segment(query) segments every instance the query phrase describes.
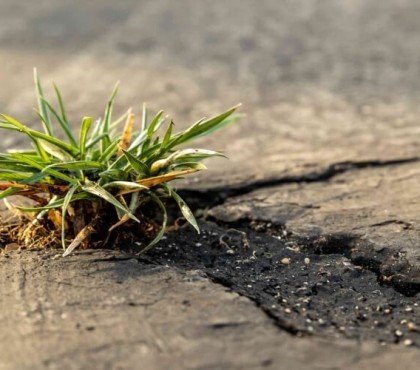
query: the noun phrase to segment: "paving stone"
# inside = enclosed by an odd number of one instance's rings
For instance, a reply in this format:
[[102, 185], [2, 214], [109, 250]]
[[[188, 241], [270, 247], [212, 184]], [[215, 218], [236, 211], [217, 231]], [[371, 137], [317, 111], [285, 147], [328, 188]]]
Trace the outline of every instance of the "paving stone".
[[413, 369], [420, 359], [419, 352], [408, 348], [391, 346], [387, 348], [371, 342], [360, 343], [342, 340], [333, 342], [320, 339], [296, 338], [279, 330], [266, 315], [250, 301], [203, 278], [196, 271], [185, 273], [171, 269], [143, 264], [120, 253], [97, 251], [89, 251], [64, 259], [55, 257], [55, 251], [10, 252], [7, 257], [0, 255], [1, 295], [0, 325], [0, 369], [90, 369], [94, 368], [149, 369], [266, 369], [343, 368], [376, 368], [391, 369], [395, 367]]
[[418, 186], [420, 179], [420, 168], [418, 163], [354, 170], [335, 176], [329, 180], [310, 183], [291, 184], [262, 188], [238, 197], [229, 198], [226, 203], [212, 209], [210, 214], [219, 220], [226, 222], [235, 222], [246, 219], [270, 222], [285, 226], [287, 230], [306, 239], [315, 240], [326, 237], [336, 244], [337, 251], [345, 245], [354, 254], [354, 258], [363, 258], [379, 262], [381, 271], [386, 276], [395, 275], [394, 279], [413, 283], [418, 286], [420, 282], [420, 221], [419, 217], [420, 201], [420, 190]]

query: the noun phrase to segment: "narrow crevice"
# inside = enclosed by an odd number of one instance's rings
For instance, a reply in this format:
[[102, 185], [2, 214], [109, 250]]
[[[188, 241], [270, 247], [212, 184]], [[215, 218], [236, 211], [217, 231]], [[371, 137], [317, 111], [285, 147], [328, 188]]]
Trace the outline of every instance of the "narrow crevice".
[[334, 235], [326, 237], [300, 238], [273, 224], [246, 220], [239, 223], [228, 223], [200, 220], [201, 235], [197, 235], [191, 228], [185, 227], [167, 235], [166, 242], [157, 246], [146, 256], [154, 264], [169, 266], [184, 271], [199, 271], [205, 277], [229, 290], [249, 299], [267, 316], [278, 329], [297, 336], [319, 335], [323, 336], [346, 337], [350, 339], [373, 338], [384, 343], [399, 343], [401, 338], [393, 334], [397, 329], [417, 344], [418, 332], [411, 332], [406, 323], [414, 322], [417, 308], [413, 288], [404, 284], [399, 286], [393, 282], [380, 278], [382, 265], [379, 260], [388, 256], [384, 255], [373, 258], [374, 249], [363, 246], [357, 238], [346, 235]]
[[[247, 194], [255, 190], [295, 183], [325, 182], [330, 180], [336, 176], [346, 172], [365, 169], [400, 165], [420, 161], [418, 156], [409, 158], [383, 161], [379, 160], [352, 162], [343, 162], [332, 164], [323, 170], [311, 172], [301, 176], [293, 176], [260, 180], [229, 187], [218, 187], [202, 190], [193, 190], [185, 189], [180, 191], [191, 207], [195, 211], [206, 208], [212, 208], [224, 204], [229, 198]], [[414, 296], [420, 292], [420, 283], [407, 280], [397, 274], [391, 279], [383, 274], [382, 269], [383, 261], [391, 256], [382, 256], [383, 260], [376, 259], [368, 252], [373, 250], [373, 246], [369, 245], [364, 241], [354, 236], [338, 235], [320, 236], [309, 239], [303, 238], [299, 242], [307, 246], [315, 246], [321, 254], [337, 253], [349, 258], [354, 264], [375, 273], [379, 282], [390, 285], [398, 292], [407, 296]], [[225, 223], [213, 218], [207, 220], [226, 228], [241, 226], [247, 228], [251, 220], [240, 220], [234, 223]], [[356, 254], [352, 250], [356, 244], [364, 252]], [[405, 261], [406, 268], [412, 267]], [[278, 225], [279, 229], [284, 227]]]
[[420, 161], [420, 157], [411, 157], [411, 158], [388, 160], [384, 161], [380, 160], [345, 162], [341, 162], [332, 164], [323, 169], [318, 170], [298, 176], [288, 176], [269, 178], [257, 180], [226, 186], [217, 186], [210, 188], [200, 190], [186, 189], [178, 189], [183, 197], [188, 199], [190, 205], [195, 209], [212, 208], [223, 204], [229, 198], [247, 194], [259, 189], [268, 188], [289, 184], [294, 184], [320, 182], [328, 181], [337, 176], [346, 172], [371, 168], [377, 168], [412, 163]]
[[284, 319], [278, 315], [275, 314], [269, 309], [263, 305], [256, 299], [252, 297], [248, 294], [237, 289], [232, 289], [232, 282], [228, 279], [218, 276], [209, 272], [205, 272], [205, 276], [210, 279], [213, 283], [221, 285], [230, 290], [234, 291], [241, 296], [249, 299], [270, 319], [277, 328], [288, 333], [292, 335], [298, 335], [302, 336], [304, 333], [290, 321]]

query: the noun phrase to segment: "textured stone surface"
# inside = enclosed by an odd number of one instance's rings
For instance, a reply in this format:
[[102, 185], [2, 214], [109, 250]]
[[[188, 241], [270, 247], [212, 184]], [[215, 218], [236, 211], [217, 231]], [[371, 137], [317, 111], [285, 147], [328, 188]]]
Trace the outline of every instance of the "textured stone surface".
[[[36, 66], [46, 84], [53, 78], [61, 87], [75, 126], [83, 115], [99, 115], [115, 80], [120, 80], [119, 111], [131, 105], [138, 110], [145, 100], [153, 110], [164, 108], [181, 128], [203, 115], [215, 113], [240, 101], [247, 116], [238, 124], [202, 143], [228, 152], [231, 161], [214, 160], [211, 171], [182, 186], [192, 189], [231, 189], [239, 195], [212, 211], [214, 216], [224, 221], [245, 217], [283, 224], [290, 230], [313, 241], [334, 235], [358, 256], [378, 262], [382, 273], [412, 284], [418, 282], [419, 251], [419, 162], [397, 163], [420, 157], [419, 67], [420, 7], [416, 0], [383, 1], [283, 0], [255, 1], [251, 0], [211, 1], [177, 0], [75, 1], [69, 2], [0, 0], [0, 109], [30, 124], [37, 124], [32, 109], [35, 104], [32, 83], [32, 67]], [[294, 338], [278, 330], [255, 305], [193, 274], [165, 269], [155, 269], [129, 261], [101, 262], [103, 254], [83, 255], [62, 261], [50, 259], [50, 254], [12, 253], [10, 258], [0, 257], [0, 368], [139, 368], [239, 369], [246, 368], [349, 368], [360, 369], [413, 368], [418, 360], [418, 351], [394, 347], [383, 349], [375, 344]], [[7, 135], [1, 136], [0, 149], [26, 145]], [[248, 194], [244, 194], [259, 185], [269, 185]]]
[[382, 263], [381, 270], [384, 275], [395, 275], [394, 278], [420, 284], [420, 220], [419, 216], [420, 204], [420, 168], [418, 163], [362, 169], [339, 174], [328, 181], [284, 185], [262, 188], [238, 197], [229, 198], [226, 203], [211, 210], [211, 216], [226, 222], [234, 222], [245, 219], [268, 221], [285, 226], [288, 231], [308, 239], [316, 239], [323, 236], [338, 238], [343, 245], [347, 243], [356, 257], [362, 252], [371, 259]]
[[149, 266], [115, 253], [87, 252], [65, 259], [56, 259], [53, 252], [11, 252], [8, 258], [0, 255], [1, 295], [0, 325], [0, 369], [136, 369], [140, 367], [146, 369], [256, 369], [347, 368], [351, 369], [396, 368], [414, 369], [420, 358], [419, 352], [399, 347], [386, 348], [369, 342], [363, 344], [343, 340], [332, 342], [316, 339], [299, 339], [282, 332], [250, 301], [204, 279], [194, 272], [183, 273], [163, 267]]

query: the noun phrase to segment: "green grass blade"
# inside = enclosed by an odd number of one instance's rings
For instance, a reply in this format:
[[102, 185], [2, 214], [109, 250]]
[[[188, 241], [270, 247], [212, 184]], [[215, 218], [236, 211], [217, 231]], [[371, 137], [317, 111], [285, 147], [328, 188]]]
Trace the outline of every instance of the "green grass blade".
[[86, 181], [85, 185], [82, 186], [82, 189], [85, 191], [103, 199], [109, 203], [113, 205], [120, 210], [125, 214], [137, 222], [141, 222], [129, 211], [130, 210], [121, 203], [111, 194], [98, 184], [90, 181]]
[[34, 173], [24, 173], [13, 171], [4, 170], [0, 169], [0, 181], [8, 181], [21, 182], [30, 178], [33, 174]]
[[59, 170], [72, 171], [77, 171], [98, 170], [102, 170], [105, 168], [104, 165], [99, 162], [93, 161], [84, 160], [82, 161], [75, 161], [61, 162], [48, 165], [48, 168], [54, 168]]
[[17, 153], [15, 153], [11, 156], [17, 160], [21, 162], [25, 163], [37, 169], [42, 172], [51, 176], [55, 178], [60, 179], [66, 182], [71, 183], [75, 183], [76, 181], [75, 179], [68, 176], [58, 171], [54, 170], [50, 168], [46, 165], [36, 161], [25, 155]]
[[[72, 146], [77, 146], [77, 143], [74, 135], [70, 125], [67, 120], [58, 114], [58, 113], [52, 106], [48, 101], [43, 99], [43, 100], [50, 112], [55, 118], [63, 130], [70, 142]], [[43, 116], [40, 116], [42, 120], [43, 120]]]
[[51, 135], [53, 135], [53, 131], [50, 119], [48, 112], [48, 109], [45, 103], [45, 100], [40, 80], [39, 80], [36, 68], [34, 68], [34, 79], [39, 110], [40, 114], [43, 119], [42, 121], [46, 134]]
[[147, 137], [150, 139], [152, 139], [153, 135], [157, 130], [160, 126], [160, 124], [158, 123], [162, 122], [161, 117], [163, 113], [162, 109], [161, 111], [159, 111], [153, 119], [149, 126], [147, 128]]
[[163, 151], [167, 151], [164, 149], [168, 146], [171, 136], [172, 136], [172, 132], [174, 124], [172, 120], [168, 127], [161, 144], [161, 150]]
[[61, 198], [57, 200], [52, 201], [54, 202], [49, 202], [47, 205], [38, 207], [31, 207], [19, 206], [15, 206], [13, 207], [23, 212], [38, 212], [47, 210], [56, 209], [62, 206], [64, 199], [65, 198]]
[[146, 105], [146, 103], [143, 103], [142, 115], [141, 128], [141, 132], [144, 132], [146, 130], [147, 126], [147, 119], [148, 113]]
[[[65, 200], [65, 197], [64, 197], [57, 199], [57, 198], [52, 201], [50, 201], [47, 205], [38, 207], [37, 207], [14, 206], [19, 210], [25, 212], [38, 212], [48, 210], [61, 208], [62, 207]], [[94, 198], [89, 194], [85, 193], [75, 193], [77, 194], [73, 194], [69, 202], [73, 202], [79, 200], [85, 200]], [[76, 184], [75, 183], [72, 187], [76, 186], [77, 188], [78, 184]]]
[[54, 137], [32, 129], [23, 124], [12, 117], [4, 114], [0, 114], [6, 121], [10, 125], [0, 126], [2, 128], [11, 129], [17, 131], [23, 132], [27, 135], [34, 141], [37, 139], [42, 139], [53, 144], [61, 149], [65, 150], [70, 154], [74, 156], [78, 154], [78, 148], [64, 142]]
[[0, 193], [0, 200], [8, 197], [13, 195], [14, 194], [19, 192], [20, 190], [20, 188], [15, 188], [11, 187], [1, 192]]
[[88, 133], [93, 121], [91, 117], [85, 117], [83, 118], [79, 137], [79, 141], [80, 159], [85, 159], [86, 149], [86, 145], [87, 137]]
[[90, 139], [89, 140], [86, 144], [86, 151], [87, 151], [93, 147], [99, 142], [107, 135], [105, 134], [100, 134]]
[[138, 159], [133, 155], [129, 152], [125, 151], [123, 151], [124, 155], [127, 159], [131, 166], [138, 174], [142, 176], [147, 175], [149, 174], [149, 170], [148, 166]]
[[62, 209], [62, 219], [61, 232], [61, 236], [62, 246], [65, 251], [66, 249], [66, 242], [65, 238], [66, 234], [66, 217], [67, 209], [75, 193], [79, 188], [79, 184], [74, 184], [76, 185], [71, 186], [69, 190], [65, 196], [63, 200]]
[[[53, 87], [59, 104], [61, 116], [62, 120], [66, 127], [68, 127], [71, 132], [71, 125], [68, 119], [67, 114], [65, 107], [64, 101], [63, 101], [61, 93], [59, 89], [55, 83], [53, 81]], [[73, 139], [75, 139], [73, 135], [72, 134]]]
[[[51, 142], [40, 139], [39, 138], [38, 142], [42, 149], [49, 154], [54, 157], [62, 161], [69, 161], [73, 160], [73, 157], [67, 152], [63, 150], [54, 144], [51, 143]], [[47, 161], [49, 161], [49, 159], [47, 156]]]
[[101, 133], [106, 135], [103, 137], [102, 142], [102, 152], [103, 152], [107, 149], [111, 142], [110, 133], [110, 126], [112, 118], [112, 113], [115, 99], [118, 91], [118, 87], [119, 83], [117, 83], [114, 88], [108, 101], [107, 104], [104, 115], [104, 119], [102, 123], [102, 128]]
[[[7, 123], [5, 124], [1, 124], [0, 127], [5, 129], [17, 131], [25, 133], [33, 142], [39, 155], [46, 161], [50, 161], [48, 155], [44, 149], [40, 144], [37, 139], [32, 133], [31, 135], [31, 130], [20, 122], [12, 117], [4, 114], [0, 114], [4, 118]], [[48, 136], [48, 135], [43, 134], [43, 135]]]
[[120, 141], [121, 140], [117, 139], [109, 145], [103, 152], [101, 156], [100, 156], [98, 160], [100, 163], [104, 163], [111, 159], [113, 157], [112, 156], [116, 155], [118, 148], [118, 146]]
[[226, 121], [226, 119], [234, 113], [240, 106], [240, 104], [233, 107], [223, 113], [201, 122], [190, 127], [190, 128], [174, 137], [171, 142], [171, 147], [185, 143], [191, 140], [208, 134], [225, 126], [230, 123], [234, 122], [234, 120], [230, 120]]
[[185, 218], [196, 230], [198, 234], [200, 234], [200, 230], [194, 215], [193, 214], [191, 210], [186, 203], [172, 188], [167, 185], [167, 187], [170, 193], [170, 196], [175, 200], [179, 207], [182, 213]]
[[151, 192], [150, 195], [151, 199], [156, 203], [161, 210], [162, 211], [163, 219], [162, 223], [161, 228], [156, 236], [145, 248], [140, 251], [139, 255], [141, 255], [145, 253], [149, 250], [161, 240], [165, 232], [167, 223], [168, 217], [165, 205], [162, 202], [158, 196]]

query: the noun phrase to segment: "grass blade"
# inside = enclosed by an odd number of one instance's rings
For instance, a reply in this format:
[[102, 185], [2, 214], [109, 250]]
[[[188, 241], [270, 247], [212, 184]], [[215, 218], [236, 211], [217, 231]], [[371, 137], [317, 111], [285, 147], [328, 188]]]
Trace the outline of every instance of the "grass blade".
[[142, 112], [141, 130], [141, 132], [144, 132], [146, 130], [147, 126], [147, 118], [148, 114], [147, 110], [146, 103], [143, 103]]
[[175, 200], [179, 207], [182, 213], [185, 218], [196, 230], [198, 234], [200, 234], [200, 230], [194, 215], [193, 214], [191, 210], [186, 203], [171, 187], [167, 186], [168, 189], [171, 197]]
[[36, 68], [34, 68], [34, 79], [36, 90], [36, 94], [38, 102], [39, 111], [42, 118], [43, 118], [42, 122], [44, 127], [45, 133], [49, 135], [53, 135], [53, 132], [48, 112], [48, 109], [46, 105], [44, 100], [45, 100], [40, 80], [39, 80]]
[[93, 121], [91, 117], [84, 117], [82, 121], [81, 128], [79, 135], [79, 141], [80, 159], [85, 159], [86, 149], [86, 145], [87, 137], [88, 133]]
[[48, 168], [52, 168], [60, 170], [71, 171], [79, 171], [96, 170], [96, 169], [100, 170], [104, 169], [104, 164], [103, 166], [100, 162], [84, 160], [82, 161], [75, 161], [61, 162], [48, 165]]
[[149, 173], [149, 169], [146, 164], [145, 164], [130, 153], [126, 151], [123, 151], [124, 156], [125, 156], [132, 167], [137, 173], [138, 175], [143, 176], [148, 174]]
[[119, 188], [123, 190], [130, 189], [144, 190], [148, 190], [148, 188], [135, 182], [125, 181], [114, 181], [109, 183], [108, 183], [103, 186], [104, 189], [113, 188]]
[[54, 137], [32, 129], [23, 124], [12, 117], [4, 114], [0, 115], [6, 120], [9, 125], [4, 126], [0, 126], [1, 128], [11, 129], [16, 131], [23, 132], [27, 135], [34, 141], [37, 139], [42, 139], [53, 144], [61, 149], [66, 151], [73, 156], [78, 155], [78, 148], [64, 142]]
[[76, 181], [75, 179], [68, 176], [58, 171], [52, 169], [47, 166], [40, 163], [23, 154], [14, 153], [13, 156], [17, 160], [27, 164], [37, 169], [42, 172], [51, 176], [69, 183], [75, 183]]
[[75, 249], [87, 238], [93, 233], [94, 229], [95, 226], [99, 219], [97, 215], [91, 222], [80, 231], [76, 237], [68, 247], [65, 251], [62, 256], [65, 257], [72, 253], [74, 249]]
[[112, 195], [102, 187], [96, 183], [87, 180], [85, 185], [82, 186], [82, 189], [85, 191], [103, 199], [109, 203], [113, 205], [124, 213], [128, 215], [129, 217], [137, 222], [141, 222], [129, 211], [129, 209], [122, 204]]
[[127, 116], [127, 118], [126, 122], [120, 142], [118, 147], [117, 156], [118, 157], [122, 156], [125, 150], [126, 151], [131, 143], [134, 124], [134, 115], [130, 111]]
[[112, 114], [114, 102], [118, 91], [118, 87], [119, 83], [117, 83], [114, 88], [111, 94], [106, 107], [104, 115], [104, 119], [102, 123], [102, 128], [101, 133], [106, 135], [104, 136], [102, 140], [102, 152], [103, 152], [107, 149], [111, 142], [110, 135], [109, 130], [110, 132], [110, 126], [112, 118]]
[[151, 198], [158, 206], [161, 209], [163, 217], [161, 228], [156, 236], [145, 248], [140, 251], [139, 255], [143, 255], [145, 253], [149, 250], [161, 240], [165, 232], [167, 224], [168, 218], [168, 217], [165, 205], [162, 202], [159, 197], [152, 193], [149, 194]]
[[61, 236], [62, 246], [65, 251], [66, 249], [66, 242], [65, 238], [66, 234], [66, 215], [67, 209], [75, 193], [78, 189], [79, 188], [79, 184], [74, 184], [76, 185], [71, 186], [69, 190], [65, 196], [63, 200], [62, 209], [62, 219], [61, 232]]
[[[77, 143], [70, 125], [64, 118], [60, 116], [57, 112], [47, 100], [43, 99], [43, 100], [50, 112], [54, 116], [66, 135], [73, 146], [77, 146]], [[41, 119], [43, 119], [42, 117], [41, 115]]]

